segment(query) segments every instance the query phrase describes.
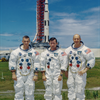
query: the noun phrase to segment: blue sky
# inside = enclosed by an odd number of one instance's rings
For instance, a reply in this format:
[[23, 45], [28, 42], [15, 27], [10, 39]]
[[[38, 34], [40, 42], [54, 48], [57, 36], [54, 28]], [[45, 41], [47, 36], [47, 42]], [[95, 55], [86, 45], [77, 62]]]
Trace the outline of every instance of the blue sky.
[[[72, 39], [74, 34], [80, 34], [83, 42], [85, 43], [85, 45], [91, 48], [100, 48], [100, 0], [48, 0], [49, 2], [49, 14], [50, 22], [49, 33], [51, 38], [53, 36], [57, 38], [62, 48], [66, 48], [71, 45], [73, 41]], [[0, 0], [0, 50], [13, 49], [17, 48], [22, 42], [22, 37], [25, 35], [29, 35], [29, 36], [31, 40], [32, 41], [36, 33], [36, 0]]]

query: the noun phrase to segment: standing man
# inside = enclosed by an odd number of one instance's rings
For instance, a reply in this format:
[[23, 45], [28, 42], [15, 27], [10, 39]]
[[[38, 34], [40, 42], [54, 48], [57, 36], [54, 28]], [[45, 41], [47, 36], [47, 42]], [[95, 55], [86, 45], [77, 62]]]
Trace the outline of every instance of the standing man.
[[[86, 84], [86, 77], [87, 73], [86, 75], [87, 70], [93, 68], [95, 64], [95, 58], [93, 53], [89, 48], [85, 46], [83, 42], [82, 43], [80, 35], [76, 34], [73, 37], [73, 39], [74, 43], [69, 47], [66, 49], [65, 50], [65, 51], [67, 55], [67, 61], [69, 61], [69, 65], [68, 78], [67, 82], [68, 88], [68, 96], [69, 100], [85, 100], [85, 96], [84, 92]], [[67, 76], [67, 71], [66, 74]]]
[[[62, 88], [62, 82], [63, 72], [66, 71], [65, 65], [67, 65], [64, 62], [64, 57], [66, 54], [61, 50], [57, 47], [57, 39], [53, 37], [51, 38], [50, 38], [49, 42], [50, 48], [45, 51], [41, 53], [41, 66], [42, 78], [45, 82], [44, 81], [45, 85], [46, 91], [44, 95], [45, 100], [62, 100], [61, 90]], [[66, 58], [65, 61], [66, 63]]]
[[29, 44], [30, 42], [30, 38], [28, 36], [24, 36], [22, 42], [23, 44], [20, 45], [20, 47], [13, 51], [12, 52], [10, 56], [9, 65], [9, 69], [12, 73], [12, 78], [14, 81], [15, 97], [15, 99], [13, 100], [24, 100], [24, 96], [23, 96], [25, 92], [25, 100], [34, 100], [34, 94], [35, 84], [34, 80], [35, 82], [38, 78], [38, 72], [40, 67], [39, 60], [39, 53], [32, 48]]

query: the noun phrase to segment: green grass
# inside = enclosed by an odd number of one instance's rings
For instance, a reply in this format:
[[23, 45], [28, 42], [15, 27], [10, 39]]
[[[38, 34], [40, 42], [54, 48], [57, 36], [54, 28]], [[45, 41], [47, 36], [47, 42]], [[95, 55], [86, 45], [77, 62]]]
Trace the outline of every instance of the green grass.
[[[14, 90], [13, 85], [14, 82], [13, 81], [11, 77], [12, 77], [11, 74], [11, 73], [8, 68], [8, 62], [0, 62], [0, 91]], [[87, 75], [87, 83], [86, 88], [100, 87], [100, 58], [98, 59], [96, 59], [95, 67], [90, 70], [88, 70]], [[39, 78], [35, 85], [35, 89], [44, 89], [44, 87], [43, 82], [41, 78], [42, 74], [40, 73], [39, 73]], [[0, 100], [13, 100], [14, 96], [14, 94], [10, 94], [2, 95], [0, 93]], [[35, 96], [36, 100], [44, 100], [43, 94], [35, 94]], [[67, 89], [67, 85], [66, 84], [67, 79], [64, 74], [63, 79], [63, 89]], [[67, 92], [62, 92], [63, 98], [63, 100], [68, 100], [67, 97]], [[91, 95], [89, 96], [93, 98], [93, 94], [92, 92], [94, 91], [90, 91], [90, 93]], [[4, 80], [3, 78], [3, 80], [1, 79], [2, 75], [2, 71], [3, 73]], [[99, 97], [98, 97], [99, 99], [97, 99], [95, 100], [100, 100], [100, 95], [100, 90], [99, 93]], [[95, 99], [88, 98], [85, 99], [88, 100], [93, 100]]]
[[96, 62], [94, 67], [90, 70], [88, 70], [87, 75], [87, 83], [86, 88], [99, 87], [100, 87], [100, 59], [96, 59]]
[[[86, 90], [85, 93], [86, 97], [85, 100], [100, 100], [100, 91], [93, 91]], [[0, 100], [13, 100], [14, 97], [14, 93], [10, 94], [10, 93], [6, 94], [0, 94]], [[42, 94], [34, 94], [35, 100], [45, 100], [44, 97], [44, 95]], [[68, 92], [62, 92], [62, 100], [68, 100], [68, 95], [67, 97]], [[94, 93], [97, 93], [98, 92], [98, 95], [96, 96], [94, 96]], [[96, 98], [95, 99], [95, 97], [96, 97]]]

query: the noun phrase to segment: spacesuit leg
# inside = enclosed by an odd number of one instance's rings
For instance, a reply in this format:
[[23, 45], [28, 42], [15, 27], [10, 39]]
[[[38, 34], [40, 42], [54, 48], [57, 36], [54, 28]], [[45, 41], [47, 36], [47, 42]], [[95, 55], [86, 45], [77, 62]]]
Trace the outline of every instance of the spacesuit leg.
[[52, 100], [52, 78], [50, 76], [46, 76], [47, 80], [44, 82], [45, 88], [45, 92], [44, 96], [45, 100]]
[[62, 81], [58, 81], [58, 77], [55, 77], [53, 81], [53, 92], [54, 96], [53, 100], [62, 100], [61, 89], [62, 91]]
[[76, 99], [77, 100], [85, 100], [85, 93], [84, 92], [86, 84], [86, 73], [85, 73], [81, 76], [77, 74], [76, 76], [75, 83]]
[[75, 83], [74, 79], [75, 75], [73, 75], [69, 70], [68, 75], [67, 85], [68, 87], [68, 96], [69, 100], [75, 100], [76, 96], [75, 91]]
[[17, 81], [14, 81], [14, 86], [15, 92], [15, 96], [14, 100], [24, 100], [23, 93], [24, 95], [24, 84], [22, 78], [23, 77], [19, 77], [18, 79], [17, 77]]
[[25, 84], [25, 97], [26, 99], [24, 100], [34, 100], [34, 95], [35, 83], [32, 79], [33, 79], [33, 76], [29, 76]]

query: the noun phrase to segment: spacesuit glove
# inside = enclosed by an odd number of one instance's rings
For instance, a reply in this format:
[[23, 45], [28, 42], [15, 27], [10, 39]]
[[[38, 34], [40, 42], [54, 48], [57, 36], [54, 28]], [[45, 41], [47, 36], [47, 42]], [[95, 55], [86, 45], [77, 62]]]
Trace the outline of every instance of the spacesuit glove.
[[81, 76], [85, 73], [86, 73], [89, 68], [86, 67], [86, 68], [81, 71], [80, 71], [77, 73]]
[[33, 81], [37, 81], [38, 79], [38, 75], [34, 75], [33, 80]]
[[12, 79], [17, 81], [17, 77], [15, 73], [16, 72], [12, 72]]
[[62, 76], [61, 75], [58, 77], [58, 81], [61, 81], [62, 80]]

